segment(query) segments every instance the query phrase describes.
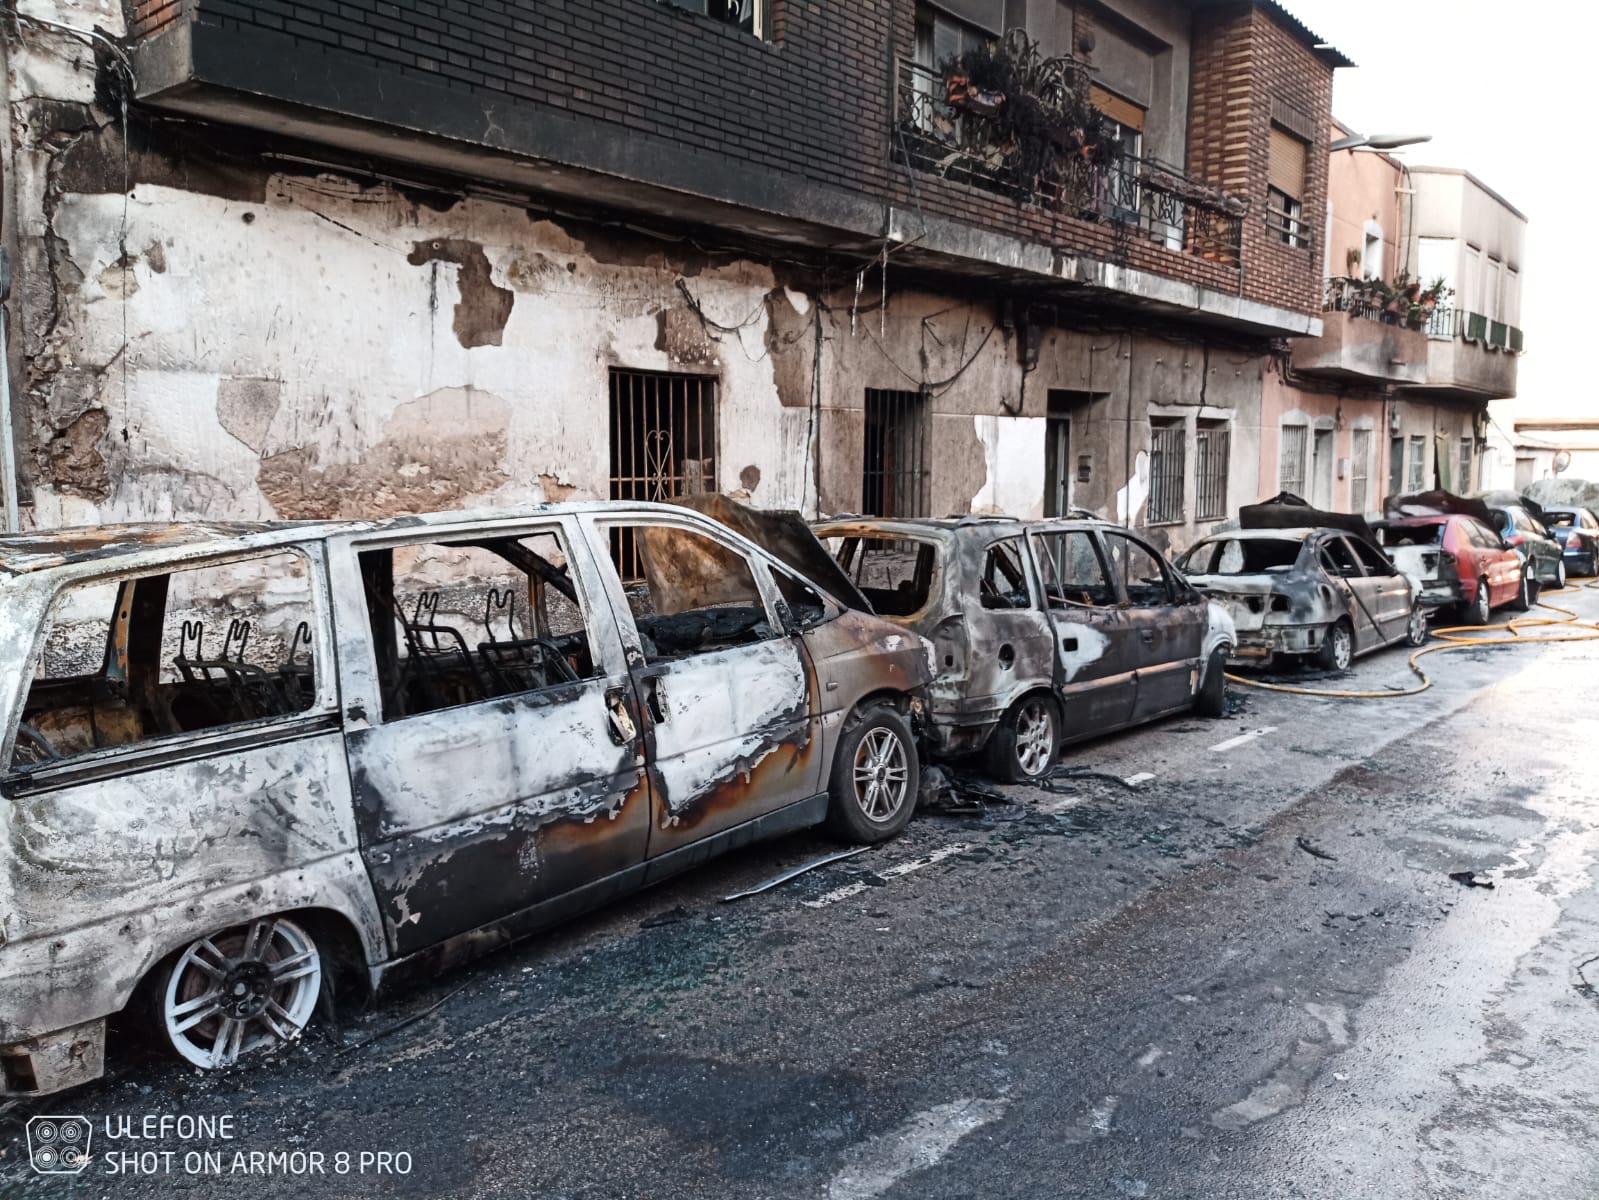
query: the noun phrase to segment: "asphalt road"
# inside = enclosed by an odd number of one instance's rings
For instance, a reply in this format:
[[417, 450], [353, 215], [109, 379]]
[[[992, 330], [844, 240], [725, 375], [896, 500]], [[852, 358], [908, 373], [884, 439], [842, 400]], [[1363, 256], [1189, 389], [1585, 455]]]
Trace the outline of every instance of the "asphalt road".
[[[257, 1069], [211, 1078], [132, 1051], [113, 1056], [111, 1079], [73, 1094], [0, 1114], [0, 1192], [32, 1196], [352, 1196], [965, 1198], [970, 1197], [1541, 1197], [1599, 1195], [1599, 1078], [1590, 1049], [1599, 1036], [1599, 643], [1435, 654], [1436, 688], [1416, 698], [1356, 702], [1251, 692], [1227, 720], [1179, 719], [1070, 750], [1067, 765], [1103, 774], [1010, 793], [979, 816], [920, 816], [897, 842], [732, 904], [718, 899], [832, 848], [812, 835], [758, 847], [345, 1021]], [[94, 1168], [81, 1177], [45, 1179], [27, 1169], [21, 1121], [38, 1112], [83, 1112], [95, 1122]], [[233, 1137], [110, 1139], [106, 1127], [164, 1114], [231, 1118]], [[1401, 650], [1366, 658], [1339, 684], [1381, 689], [1409, 681]], [[1599, 590], [1556, 599], [1599, 620]], [[1467, 870], [1492, 889], [1450, 879]]]

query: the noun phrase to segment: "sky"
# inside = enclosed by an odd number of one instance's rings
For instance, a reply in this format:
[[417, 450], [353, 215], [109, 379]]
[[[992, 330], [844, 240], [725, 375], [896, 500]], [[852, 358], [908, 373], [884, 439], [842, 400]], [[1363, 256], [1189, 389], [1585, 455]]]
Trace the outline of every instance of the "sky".
[[1599, 296], [1588, 284], [1599, 282], [1599, 239], [1585, 219], [1599, 179], [1599, 151], [1591, 124], [1599, 72], [1599, 6], [1588, 0], [1498, 0], [1280, 0], [1306, 26], [1359, 65], [1335, 73], [1333, 114], [1359, 133], [1431, 133], [1433, 141], [1401, 152], [1407, 164], [1464, 167], [1528, 217], [1521, 320], [1527, 352], [1520, 362], [1516, 416], [1599, 415], [1599, 390], [1586, 349], [1599, 343]]

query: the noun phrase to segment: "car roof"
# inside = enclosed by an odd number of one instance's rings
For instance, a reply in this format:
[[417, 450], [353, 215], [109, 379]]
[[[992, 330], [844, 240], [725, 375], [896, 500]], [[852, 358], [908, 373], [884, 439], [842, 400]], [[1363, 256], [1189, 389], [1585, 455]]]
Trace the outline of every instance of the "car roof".
[[683, 506], [629, 501], [581, 501], [428, 513], [369, 520], [138, 523], [56, 528], [0, 536], [0, 574], [24, 575], [49, 569], [95, 563], [114, 565], [117, 559], [137, 560], [156, 553], [160, 557], [191, 557], [210, 552], [252, 551], [311, 541], [347, 533], [401, 531], [465, 524], [503, 522], [584, 512], [648, 513], [707, 520]]
[[945, 541], [960, 537], [981, 542], [993, 541], [1027, 532], [1066, 532], [1106, 528], [1122, 530], [1121, 526], [1099, 519], [1032, 519], [974, 514], [965, 516], [938, 518], [890, 518], [849, 515], [820, 519], [812, 523], [813, 530], [820, 536], [871, 535]]
[[1312, 528], [1308, 527], [1277, 529], [1243, 529], [1214, 533], [1201, 540], [1200, 544], [1230, 539], [1249, 540], [1273, 540], [1302, 541], [1314, 534], [1320, 532], [1337, 534], [1344, 531], [1329, 527]]

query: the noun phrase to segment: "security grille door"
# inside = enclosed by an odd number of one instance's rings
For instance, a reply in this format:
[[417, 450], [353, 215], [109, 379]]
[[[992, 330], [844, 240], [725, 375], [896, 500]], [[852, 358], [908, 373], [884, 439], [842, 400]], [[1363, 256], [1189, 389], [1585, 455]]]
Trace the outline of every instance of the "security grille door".
[[1372, 439], [1372, 432], [1368, 430], [1353, 430], [1352, 435], [1352, 446], [1350, 476], [1350, 510], [1358, 514], [1369, 510], [1369, 480]]
[[866, 389], [864, 423], [862, 514], [884, 517], [914, 517], [927, 515], [927, 399], [918, 392]]
[[[707, 376], [615, 369], [610, 371], [610, 498], [614, 500], [657, 501], [717, 490], [715, 463], [717, 441], [715, 419], [716, 379]], [[613, 552], [618, 569], [626, 582], [642, 578], [630, 528], [614, 529]]]
[[1305, 493], [1305, 476], [1308, 429], [1302, 425], [1288, 425], [1281, 428], [1279, 475], [1279, 489], [1304, 499]]

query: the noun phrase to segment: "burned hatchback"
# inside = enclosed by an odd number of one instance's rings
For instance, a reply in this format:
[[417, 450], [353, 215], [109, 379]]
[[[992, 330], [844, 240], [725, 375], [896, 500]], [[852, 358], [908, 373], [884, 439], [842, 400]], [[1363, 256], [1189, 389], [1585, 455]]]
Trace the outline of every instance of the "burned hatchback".
[[983, 751], [993, 774], [1016, 782], [1047, 774], [1061, 745], [1194, 707], [1215, 716], [1224, 710], [1224, 662], [1234, 642], [1233, 622], [1221, 608], [1206, 601], [1154, 548], [1125, 529], [1092, 520], [1031, 522], [974, 516], [941, 520], [854, 518], [819, 522], [815, 529], [875, 611], [933, 641], [937, 674], [927, 693], [929, 736], [936, 754], [953, 756]]
[[298, 1037], [333, 981], [363, 988], [515, 939], [757, 838], [823, 822], [848, 841], [876, 842], [900, 831], [915, 805], [919, 766], [910, 720], [931, 669], [928, 645], [893, 624], [847, 606], [811, 577], [722, 524], [676, 506], [581, 504], [362, 523], [150, 526], [57, 531], [0, 538], [0, 1066], [4, 1094], [47, 1094], [101, 1074], [106, 1017], [124, 1010], [147, 1017], [156, 1036], [190, 1064], [209, 1069]]

